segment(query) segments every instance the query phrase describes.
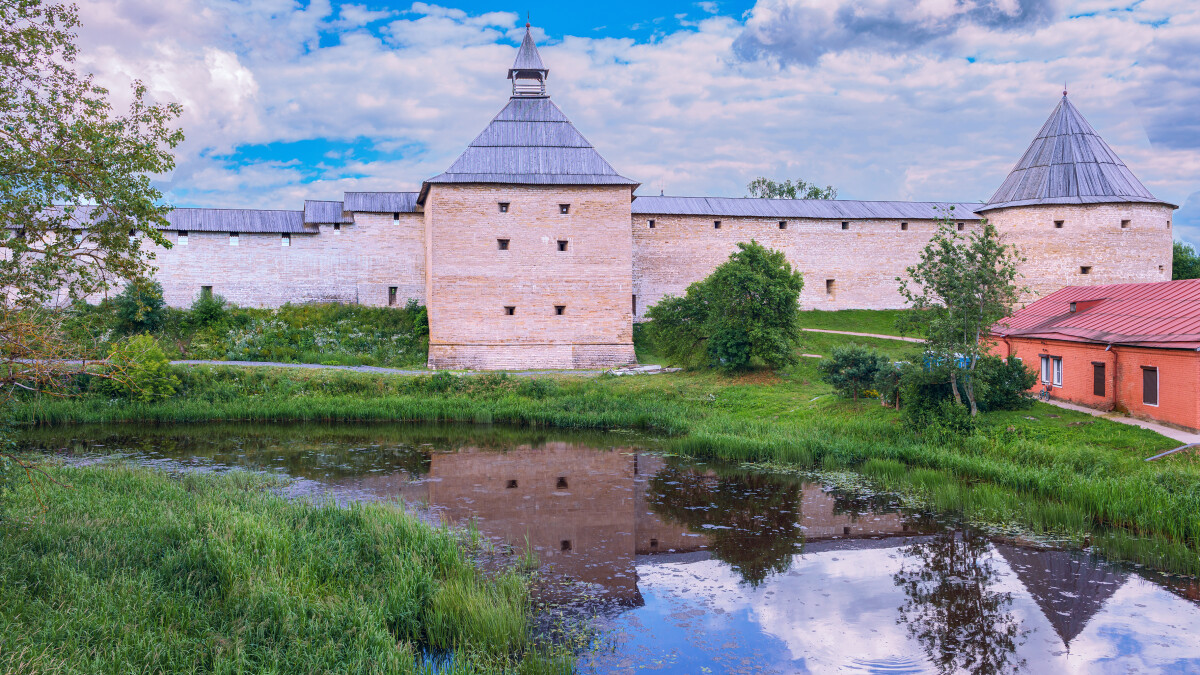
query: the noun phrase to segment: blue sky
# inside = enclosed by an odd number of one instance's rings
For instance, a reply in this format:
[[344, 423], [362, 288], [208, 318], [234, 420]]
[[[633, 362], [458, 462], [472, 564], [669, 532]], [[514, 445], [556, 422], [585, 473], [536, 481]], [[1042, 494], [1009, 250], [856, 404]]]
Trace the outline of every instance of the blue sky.
[[550, 95], [617, 170], [643, 183], [642, 192], [739, 196], [754, 176], [795, 177], [837, 186], [844, 198], [979, 201], [989, 198], [1056, 104], [1065, 81], [1078, 108], [1155, 195], [1185, 207], [1175, 216], [1179, 235], [1200, 244], [1200, 3], [1190, 0], [757, 0], [753, 2], [443, 3], [295, 0], [82, 0], [81, 62], [119, 97], [139, 77], [157, 100], [183, 103], [186, 140], [175, 172], [159, 181], [174, 204], [299, 209], [304, 198], [337, 199], [346, 190], [407, 190], [445, 169], [507, 100], [506, 76], [528, 12], [550, 76]]

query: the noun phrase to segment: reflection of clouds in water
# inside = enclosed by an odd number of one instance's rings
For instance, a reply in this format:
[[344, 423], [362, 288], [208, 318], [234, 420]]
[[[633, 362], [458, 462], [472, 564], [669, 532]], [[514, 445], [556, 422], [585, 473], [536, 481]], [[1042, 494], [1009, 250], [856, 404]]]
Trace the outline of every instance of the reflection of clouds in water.
[[1134, 576], [1116, 592], [1071, 645], [1071, 654], [1067, 659], [1067, 672], [1092, 673], [1165, 672], [1200, 673], [1200, 607], [1183, 599], [1144, 579]]
[[[798, 669], [805, 666], [819, 673], [834, 669], [861, 670], [888, 668], [903, 672], [933, 671], [922, 649], [897, 620], [906, 595], [892, 580], [904, 560], [898, 548], [867, 550], [842, 550], [795, 556], [789, 573], [771, 576], [755, 589], [741, 582], [737, 574], [720, 561], [646, 564], [638, 566], [639, 584], [648, 597], [669, 597], [706, 610], [708, 615], [690, 627], [710, 632], [712, 640], [723, 639], [738, 626], [733, 617], [746, 616], [750, 622], [740, 630], [757, 630], [782, 641]], [[995, 591], [1012, 593], [1011, 614], [1029, 634], [1016, 653], [1026, 661], [1025, 672], [1102, 673], [1153, 672], [1200, 672], [1200, 607], [1134, 575], [1091, 618], [1068, 650], [1008, 562], [992, 550], [990, 557], [997, 570]], [[652, 620], [643, 614], [641, 620], [653, 632]]]

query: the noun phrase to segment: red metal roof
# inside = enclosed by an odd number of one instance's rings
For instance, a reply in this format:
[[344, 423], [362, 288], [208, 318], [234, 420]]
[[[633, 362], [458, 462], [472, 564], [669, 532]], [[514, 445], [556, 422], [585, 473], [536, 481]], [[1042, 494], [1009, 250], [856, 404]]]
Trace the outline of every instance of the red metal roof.
[[[1001, 336], [1019, 336], [1061, 340], [1183, 349], [1200, 349], [1200, 279], [1149, 283], [1066, 287], [1027, 306], [993, 327], [993, 334]], [[1071, 312], [1071, 303], [1076, 303], [1076, 312]]]

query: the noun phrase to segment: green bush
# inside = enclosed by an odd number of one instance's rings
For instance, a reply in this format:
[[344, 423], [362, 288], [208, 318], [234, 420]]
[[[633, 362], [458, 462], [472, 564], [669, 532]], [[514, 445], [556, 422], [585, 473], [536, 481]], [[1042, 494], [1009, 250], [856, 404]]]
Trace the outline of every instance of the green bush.
[[[899, 395], [903, 417], [911, 429], [920, 430], [936, 424], [949, 424], [954, 430], [964, 425], [957, 419], [958, 411], [953, 408], [967, 409], [965, 405], [958, 405], [953, 399], [949, 368], [942, 366], [926, 367], [915, 364], [906, 364], [900, 371]], [[978, 407], [981, 412], [1021, 409], [1031, 404], [1027, 390], [1035, 384], [1036, 374], [1028, 369], [1017, 359], [1005, 360], [989, 355], [979, 358], [974, 376]], [[960, 396], [964, 395], [960, 381]], [[947, 414], [955, 419], [947, 421]], [[960, 372], [959, 378], [967, 376]]]
[[193, 327], [200, 328], [211, 327], [222, 323], [228, 318], [229, 308], [225, 299], [221, 296], [210, 293], [202, 293], [191, 305], [187, 319], [187, 323]]
[[793, 270], [782, 252], [768, 249], [754, 241], [738, 244], [738, 249], [707, 278], [689, 286], [683, 297], [667, 296], [647, 311], [646, 316], [652, 320], [647, 331], [650, 341], [672, 362], [690, 366], [715, 367], [730, 371], [746, 370], [755, 358], [768, 367], [777, 368], [796, 363], [799, 331], [799, 294], [803, 286], [802, 274]]
[[173, 396], [180, 384], [161, 348], [153, 337], [145, 333], [117, 342], [109, 355], [106, 377], [96, 379], [98, 389], [109, 396], [128, 398], [147, 402]]
[[162, 326], [166, 318], [165, 305], [161, 284], [156, 281], [138, 279], [129, 283], [121, 293], [113, 301], [113, 309], [117, 330], [124, 334], [154, 331]]
[[830, 357], [821, 360], [817, 367], [824, 381], [833, 386], [840, 396], [857, 399], [862, 392], [874, 387], [879, 373], [891, 367], [891, 361], [872, 349], [856, 344], [834, 346]]
[[1032, 404], [1032, 397], [1027, 391], [1036, 384], [1037, 374], [1025, 366], [1019, 359], [1013, 358], [1005, 360], [995, 356], [984, 356], [979, 359], [976, 366], [976, 376], [978, 380], [976, 387], [977, 404], [981, 411], [1013, 410], [1027, 408]]

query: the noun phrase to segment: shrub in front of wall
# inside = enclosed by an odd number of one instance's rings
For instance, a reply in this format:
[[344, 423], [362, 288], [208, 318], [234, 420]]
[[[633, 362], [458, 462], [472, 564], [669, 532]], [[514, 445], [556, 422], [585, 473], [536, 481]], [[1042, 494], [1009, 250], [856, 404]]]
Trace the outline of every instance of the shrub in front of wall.
[[818, 366], [823, 381], [833, 386], [840, 396], [857, 399], [867, 390], [875, 386], [876, 380], [880, 371], [892, 367], [890, 360], [874, 350], [855, 344], [837, 346], [833, 349], [830, 357], [821, 360]]
[[113, 301], [113, 311], [117, 330], [125, 334], [158, 330], [163, 324], [166, 318], [165, 303], [161, 284], [156, 281], [137, 279], [127, 284], [125, 288]]
[[230, 309], [227, 302], [223, 297], [209, 293], [203, 293], [192, 304], [189, 311], [188, 323], [195, 328], [208, 328], [222, 323], [227, 319]]
[[1028, 390], [1036, 384], [1037, 374], [1014, 357], [1006, 360], [993, 356], [984, 356], [979, 359], [976, 366], [976, 394], [978, 407], [982, 411], [1013, 410], [1027, 408], [1032, 404], [1032, 398]]

